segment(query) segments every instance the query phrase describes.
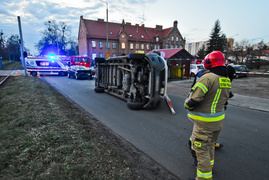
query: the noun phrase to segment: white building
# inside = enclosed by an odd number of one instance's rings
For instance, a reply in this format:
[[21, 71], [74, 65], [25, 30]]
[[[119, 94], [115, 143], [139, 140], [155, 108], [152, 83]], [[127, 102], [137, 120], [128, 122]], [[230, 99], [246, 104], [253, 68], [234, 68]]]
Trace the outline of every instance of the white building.
[[185, 48], [191, 55], [195, 56], [197, 53], [202, 47], [204, 44], [206, 47], [207, 41], [199, 41], [201, 42], [197, 42], [187, 43], [185, 44]]

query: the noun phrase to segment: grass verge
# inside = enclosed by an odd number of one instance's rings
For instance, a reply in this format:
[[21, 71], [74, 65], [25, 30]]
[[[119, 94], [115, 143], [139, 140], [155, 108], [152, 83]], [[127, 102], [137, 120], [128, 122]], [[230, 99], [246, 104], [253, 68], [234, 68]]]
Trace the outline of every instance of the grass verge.
[[124, 157], [120, 155], [104, 141], [102, 134], [98, 133], [90, 123], [93, 117], [87, 116], [51, 87], [38, 78], [30, 77], [12, 77], [0, 87], [0, 134], [1, 138], [0, 149], [0, 179], [103, 179], [135, 179]]

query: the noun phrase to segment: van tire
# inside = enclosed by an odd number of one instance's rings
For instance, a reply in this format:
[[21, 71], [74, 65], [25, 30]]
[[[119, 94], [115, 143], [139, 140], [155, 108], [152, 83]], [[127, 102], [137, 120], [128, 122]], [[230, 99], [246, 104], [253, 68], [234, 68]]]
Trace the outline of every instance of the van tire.
[[95, 60], [96, 63], [104, 63], [105, 62], [105, 58], [100, 57], [96, 57]]
[[145, 58], [145, 54], [135, 53], [130, 53], [128, 57], [131, 59], [139, 59], [137, 60], [144, 59]]
[[59, 76], [64, 76], [65, 74], [65, 72], [61, 71], [59, 72]]
[[100, 87], [95, 87], [94, 90], [96, 93], [103, 93], [104, 92], [104, 88]]
[[127, 100], [127, 105], [129, 109], [135, 110], [139, 110], [143, 109], [144, 105], [144, 103], [134, 103], [129, 100]]
[[33, 71], [32, 73], [31, 71], [31, 75], [35, 77], [37, 76], [37, 72]]

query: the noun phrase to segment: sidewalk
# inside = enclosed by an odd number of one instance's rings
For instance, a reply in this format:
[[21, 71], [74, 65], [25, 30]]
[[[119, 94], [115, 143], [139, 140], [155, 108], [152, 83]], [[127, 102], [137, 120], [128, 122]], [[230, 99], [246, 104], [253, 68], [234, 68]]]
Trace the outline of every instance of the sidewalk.
[[269, 99], [246, 96], [237, 94], [234, 94], [234, 97], [230, 99], [229, 100], [229, 105], [232, 105], [244, 108], [247, 108], [257, 110], [269, 112]]
[[[263, 98], [254, 97], [241, 95], [239, 94], [234, 94], [234, 97], [230, 98], [228, 102], [230, 106], [231, 105], [236, 106], [238, 107], [252, 109], [262, 111], [269, 112], [269, 99]], [[194, 79], [190, 80], [174, 81], [168, 83], [167, 93], [170, 94], [175, 94], [183, 96], [187, 96], [191, 88], [191, 87], [193, 80]]]
[[17, 72], [19, 76], [25, 75], [25, 74], [24, 70], [0, 70], [0, 75], [4, 75], [4, 76], [8, 75], [12, 76], [16, 76], [16, 72]]

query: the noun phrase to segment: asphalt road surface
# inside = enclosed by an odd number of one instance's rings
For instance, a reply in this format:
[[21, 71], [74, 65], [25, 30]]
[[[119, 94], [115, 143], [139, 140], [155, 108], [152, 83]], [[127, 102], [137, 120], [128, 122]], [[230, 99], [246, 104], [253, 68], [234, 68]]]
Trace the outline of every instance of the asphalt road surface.
[[[182, 107], [185, 97], [178, 95], [169, 95], [176, 113], [173, 116], [164, 101], [159, 108], [152, 110], [144, 110], [136, 111], [128, 109], [125, 102], [117, 98], [105, 93], [98, 94], [94, 92], [94, 80], [82, 80], [68, 79], [67, 77], [53, 76], [45, 76], [41, 77], [63, 94], [79, 105], [98, 119], [104, 124], [125, 139], [173, 173], [181, 179], [195, 178], [196, 171], [192, 163], [192, 158], [188, 148], [187, 143], [192, 131], [192, 123], [186, 118], [186, 110]], [[268, 141], [269, 137], [269, 133], [268, 129], [269, 125], [269, 113], [230, 106], [229, 105], [226, 115], [226, 123], [224, 128], [221, 133], [218, 142], [224, 143], [224, 148], [216, 151], [215, 164], [213, 172], [214, 179], [222, 180], [255, 179], [268, 179], [269, 173], [269, 158], [268, 153], [269, 145]]]

